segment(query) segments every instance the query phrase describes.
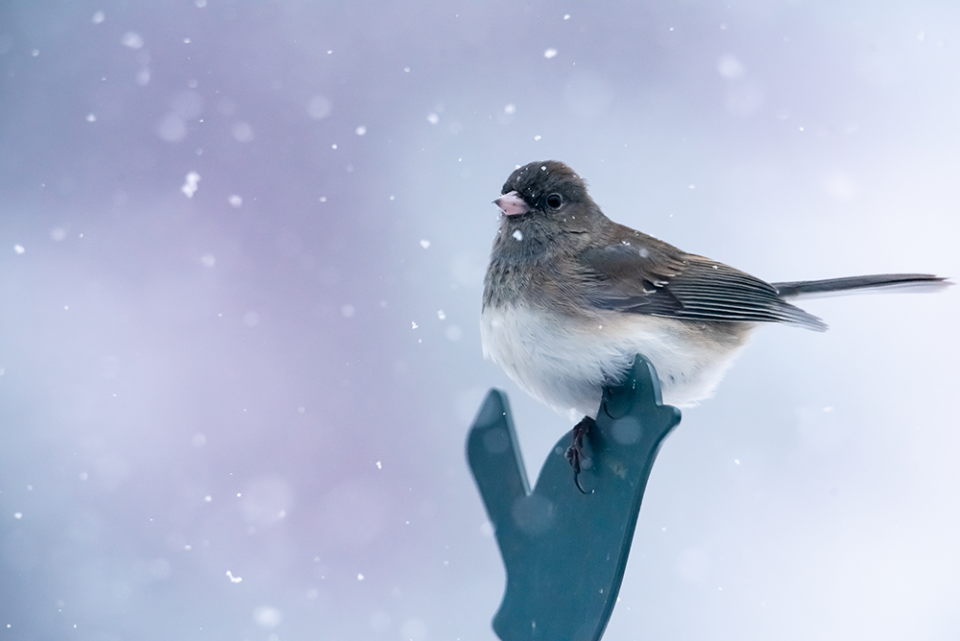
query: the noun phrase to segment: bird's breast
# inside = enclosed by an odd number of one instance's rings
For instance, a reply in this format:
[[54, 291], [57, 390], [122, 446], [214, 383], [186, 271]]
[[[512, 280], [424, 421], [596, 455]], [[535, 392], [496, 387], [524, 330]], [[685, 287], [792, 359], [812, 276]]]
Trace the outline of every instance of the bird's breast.
[[652, 362], [660, 378], [663, 401], [670, 405], [689, 406], [709, 396], [745, 340], [750, 327], [745, 324], [707, 324], [601, 310], [576, 316], [521, 304], [487, 305], [481, 315], [481, 334], [484, 356], [499, 364], [511, 378], [527, 392], [562, 412], [573, 410], [580, 414], [596, 416], [604, 386], [620, 380], [630, 366], [636, 354], [642, 354]]

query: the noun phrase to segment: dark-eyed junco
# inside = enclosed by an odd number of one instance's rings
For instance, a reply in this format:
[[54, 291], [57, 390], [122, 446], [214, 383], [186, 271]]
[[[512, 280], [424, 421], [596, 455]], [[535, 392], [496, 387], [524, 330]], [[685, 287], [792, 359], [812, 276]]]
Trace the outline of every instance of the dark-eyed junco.
[[[787, 301], [804, 296], [867, 289], [906, 288], [932, 291], [949, 285], [943, 278], [925, 274], [889, 274], [771, 284], [729, 266], [685, 251], [608, 219], [590, 197], [583, 180], [561, 161], [532, 162], [515, 170], [503, 185], [502, 196], [493, 201], [503, 212], [485, 280], [481, 325], [483, 354], [497, 363], [528, 393], [560, 411], [585, 417], [573, 432], [581, 440], [597, 414], [604, 385], [615, 383], [624, 375], [638, 353], [648, 357], [659, 375], [663, 403], [680, 407], [689, 406], [709, 397], [753, 329], [763, 322], [782, 322], [823, 332], [827, 327], [821, 320]], [[582, 454], [576, 442], [567, 455], [577, 472]]]

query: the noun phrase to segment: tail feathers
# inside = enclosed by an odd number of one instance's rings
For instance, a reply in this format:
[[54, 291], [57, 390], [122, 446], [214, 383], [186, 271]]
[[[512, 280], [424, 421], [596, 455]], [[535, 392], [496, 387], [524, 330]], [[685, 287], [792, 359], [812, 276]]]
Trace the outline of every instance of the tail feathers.
[[870, 293], [876, 291], [893, 292], [897, 291], [918, 293], [940, 291], [954, 284], [945, 278], [927, 274], [881, 274], [808, 281], [800, 281], [772, 283], [782, 298], [811, 298], [852, 293]]

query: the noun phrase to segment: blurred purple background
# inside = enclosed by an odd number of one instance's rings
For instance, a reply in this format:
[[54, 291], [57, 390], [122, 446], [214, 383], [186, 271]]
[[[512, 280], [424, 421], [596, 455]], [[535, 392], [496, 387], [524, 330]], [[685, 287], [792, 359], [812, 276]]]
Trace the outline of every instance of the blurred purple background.
[[[588, 180], [595, 198], [613, 219], [773, 281], [910, 270], [960, 276], [960, 6], [944, 2], [713, 2], [677, 3], [186, 1], [167, 2], [8, 2], [0, 4], [0, 639], [128, 639], [494, 639], [489, 623], [503, 593], [503, 566], [463, 456], [466, 429], [490, 385], [508, 390], [531, 474], [570, 424], [520, 392], [495, 365], [482, 361], [477, 324], [485, 263], [498, 220], [492, 200], [515, 165], [548, 158], [564, 160]], [[866, 296], [806, 303], [833, 327], [826, 335], [775, 326], [761, 331], [712, 399], [686, 413], [654, 467], [609, 639], [960, 639], [960, 437], [957, 417], [959, 296], [951, 291], [935, 296]]]

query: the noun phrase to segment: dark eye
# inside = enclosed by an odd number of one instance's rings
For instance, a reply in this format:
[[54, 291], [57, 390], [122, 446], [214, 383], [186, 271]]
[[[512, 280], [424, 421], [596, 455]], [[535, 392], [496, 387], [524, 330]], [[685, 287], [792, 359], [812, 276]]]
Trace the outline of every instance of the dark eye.
[[550, 195], [546, 198], [546, 202], [549, 207], [553, 209], [559, 209], [563, 203], [562, 197], [558, 194], [555, 193]]

